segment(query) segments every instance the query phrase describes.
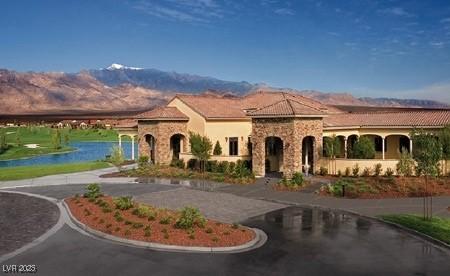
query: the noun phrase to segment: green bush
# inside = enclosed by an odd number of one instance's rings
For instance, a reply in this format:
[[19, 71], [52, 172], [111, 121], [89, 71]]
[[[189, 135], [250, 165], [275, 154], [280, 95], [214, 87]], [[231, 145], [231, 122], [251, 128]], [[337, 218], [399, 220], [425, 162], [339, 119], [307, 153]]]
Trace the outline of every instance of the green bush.
[[[252, 173], [249, 168], [247, 168], [245, 164], [242, 160], [238, 160], [235, 164], [234, 167], [233, 172], [232, 170], [231, 176], [235, 178], [243, 178], [252, 176]], [[232, 164], [234, 164], [233, 162]], [[231, 166], [231, 163], [230, 164]]]
[[85, 194], [84, 193], [84, 197], [91, 199], [95, 199], [101, 196], [100, 189], [100, 188], [99, 184], [96, 184], [95, 183], [87, 185], [86, 190], [87, 190]]
[[389, 177], [393, 176], [394, 172], [391, 168], [387, 168], [385, 172], [385, 176]]
[[360, 168], [357, 162], [353, 167], [352, 169], [352, 173], [354, 177], [358, 177], [359, 175]]
[[301, 185], [303, 184], [304, 180], [303, 174], [300, 172], [295, 172], [292, 177], [291, 181], [295, 184], [300, 186]]
[[204, 217], [197, 208], [189, 207], [185, 207], [181, 210], [181, 214], [180, 216], [177, 220], [175, 224], [176, 227], [182, 229], [189, 229], [196, 225], [203, 228], [206, 223], [206, 219]]
[[379, 176], [381, 175], [382, 171], [382, 165], [381, 163], [377, 163], [374, 167], [374, 175], [378, 177]]
[[349, 177], [351, 173], [351, 168], [350, 167], [346, 167], [345, 170], [344, 176], [345, 175], [347, 177]]
[[355, 143], [353, 146], [352, 151], [353, 158], [362, 159], [373, 159], [375, 156], [375, 145], [373, 141], [369, 138], [365, 136], [361, 136]]
[[367, 177], [371, 175], [371, 169], [369, 167], [365, 167], [363, 170], [362, 176], [363, 175], [365, 177]]
[[165, 225], [170, 224], [170, 223], [172, 219], [170, 216], [164, 216], [166, 217], [162, 217], [159, 222], [161, 224]]
[[131, 196], [122, 196], [124, 197], [119, 197], [114, 199], [114, 201], [116, 209], [125, 210], [131, 209], [134, 205], [133, 201]]
[[211, 172], [216, 173], [217, 171], [217, 161], [213, 160], [214, 161], [207, 161], [206, 164], [206, 170], [207, 172]]
[[148, 165], [149, 161], [149, 156], [140, 156], [138, 159], [138, 166], [141, 167], [146, 167], [144, 166]]
[[172, 159], [171, 163], [170, 164], [171, 167], [175, 167], [183, 169], [185, 168], [185, 164], [183, 160], [181, 159]]
[[216, 143], [213, 150], [213, 155], [221, 155], [222, 153], [222, 149], [220, 144], [219, 141], [216, 141]]
[[325, 167], [321, 166], [319, 169], [319, 175], [324, 176], [328, 174], [328, 169]]
[[218, 163], [217, 170], [218, 173], [225, 173], [228, 169], [229, 162], [227, 161], [222, 161]]
[[150, 208], [147, 206], [143, 205], [139, 205], [139, 207], [133, 210], [133, 214], [139, 217], [140, 218], [148, 217], [148, 216], [150, 212]]
[[413, 171], [415, 166], [414, 161], [414, 160], [411, 155], [407, 150], [403, 148], [401, 152], [400, 158], [396, 166], [397, 174], [403, 176], [409, 176], [413, 175]]
[[191, 170], [198, 170], [199, 166], [199, 163], [197, 159], [189, 159], [187, 163], [187, 168]]
[[234, 171], [236, 164], [235, 162], [228, 162], [228, 166], [226, 172], [224, 172], [228, 175], [232, 175]]

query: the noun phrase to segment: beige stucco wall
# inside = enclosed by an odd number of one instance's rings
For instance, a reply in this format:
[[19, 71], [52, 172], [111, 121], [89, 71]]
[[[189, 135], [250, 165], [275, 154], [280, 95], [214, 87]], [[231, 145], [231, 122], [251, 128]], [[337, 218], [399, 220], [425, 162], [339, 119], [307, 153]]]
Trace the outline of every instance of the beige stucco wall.
[[[221, 161], [236, 162], [239, 160], [251, 160], [251, 156], [216, 156], [212, 155], [210, 159], [211, 160]], [[194, 157], [192, 154], [188, 153], [180, 153], [180, 159], [184, 160], [184, 162], [188, 162], [189, 159], [194, 159]]]
[[198, 134], [205, 135], [205, 125], [206, 121], [205, 120], [200, 114], [196, 112], [191, 108], [183, 102], [177, 98], [174, 98], [169, 102], [167, 106], [174, 107], [178, 108], [182, 113], [189, 117], [189, 121], [187, 123], [187, 127], [188, 131], [191, 131]]
[[248, 139], [251, 134], [252, 128], [251, 120], [244, 120], [240, 121], [206, 121], [205, 128], [205, 135], [213, 142], [213, 147], [218, 140], [222, 148], [222, 156], [229, 156], [229, 142], [226, 138], [234, 137], [238, 137], [238, 151], [239, 155], [244, 156], [249, 154], [247, 146], [248, 142]]

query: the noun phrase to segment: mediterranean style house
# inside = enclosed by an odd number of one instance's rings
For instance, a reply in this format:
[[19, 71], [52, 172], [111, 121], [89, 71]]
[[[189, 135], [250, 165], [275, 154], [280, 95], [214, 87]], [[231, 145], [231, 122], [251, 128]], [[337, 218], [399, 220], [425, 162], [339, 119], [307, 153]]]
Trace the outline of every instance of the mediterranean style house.
[[[222, 150], [222, 155], [212, 156], [213, 160], [225, 161], [252, 160], [253, 173], [257, 176], [263, 176], [267, 173], [279, 172], [288, 177], [297, 172], [314, 173], [321, 167], [326, 167], [331, 172], [344, 171], [358, 163], [362, 170], [366, 167], [373, 168], [375, 164], [380, 163], [384, 169], [388, 168], [395, 169], [401, 150], [412, 152], [413, 145], [409, 136], [411, 131], [416, 128], [436, 130], [450, 124], [450, 110], [403, 110], [368, 112], [356, 112], [350, 113], [331, 106], [327, 106], [309, 98], [292, 93], [272, 91], [257, 91], [242, 97], [224, 96], [213, 94], [192, 95], [178, 94], [166, 105], [138, 115], [135, 122], [125, 125], [120, 125], [115, 128], [119, 131], [119, 138], [125, 135], [132, 137], [133, 145], [137, 135], [139, 156], [148, 156], [152, 163], [170, 163], [174, 158], [186, 161], [193, 157], [189, 152], [189, 131], [209, 137], [213, 144], [220, 143]], [[376, 152], [375, 159], [350, 159], [346, 152], [360, 136], [367, 136], [374, 141]], [[335, 135], [341, 143], [341, 150], [333, 160], [322, 156], [323, 139]]]

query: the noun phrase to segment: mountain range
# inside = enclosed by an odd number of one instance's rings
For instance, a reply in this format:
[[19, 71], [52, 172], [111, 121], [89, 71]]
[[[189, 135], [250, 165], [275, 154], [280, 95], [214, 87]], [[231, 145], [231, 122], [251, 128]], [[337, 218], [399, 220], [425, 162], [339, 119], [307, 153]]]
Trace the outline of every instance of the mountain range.
[[107, 68], [94, 70], [84, 70], [77, 73], [31, 72], [18, 72], [0, 68], [0, 96], [2, 100], [0, 107], [0, 114], [30, 114], [86, 112], [122, 111], [127, 110], [131, 111], [149, 109], [165, 102], [177, 93], [201, 93], [205, 91], [238, 95], [243, 95], [255, 90], [282, 90], [300, 94], [317, 100], [329, 105], [363, 106], [407, 107], [448, 108], [448, 105], [436, 101], [407, 99], [369, 98], [357, 98], [348, 93], [324, 93], [319, 91], [272, 88], [262, 84], [254, 84], [244, 81], [239, 82], [219, 80], [215, 78], [172, 72], [167, 72], [155, 69], [145, 69], [134, 67], [129, 67], [114, 63]]

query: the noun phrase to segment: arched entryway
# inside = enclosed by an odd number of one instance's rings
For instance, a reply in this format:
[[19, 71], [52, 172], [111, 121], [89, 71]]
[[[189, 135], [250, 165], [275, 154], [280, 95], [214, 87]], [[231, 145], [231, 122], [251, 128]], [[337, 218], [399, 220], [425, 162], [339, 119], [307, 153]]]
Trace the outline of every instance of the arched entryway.
[[348, 135], [347, 142], [347, 157], [349, 158], [353, 158], [353, 147], [356, 142], [358, 139], [358, 135], [354, 134], [349, 136]]
[[314, 161], [315, 163], [314, 156], [314, 150], [315, 138], [312, 136], [307, 136], [303, 138], [302, 143], [302, 161], [303, 167], [302, 169], [305, 174], [313, 174], [314, 172]]
[[145, 137], [145, 142], [147, 143], [149, 152], [148, 151], [149, 160], [153, 165], [155, 162], [155, 155], [156, 141], [155, 137], [150, 134], [147, 134], [143, 137]]
[[278, 172], [282, 172], [283, 168], [283, 142], [281, 138], [273, 136], [272, 136], [265, 138], [265, 172], [268, 173]]
[[171, 159], [179, 159], [180, 155], [180, 153], [184, 152], [185, 136], [182, 134], [175, 134], [170, 137], [170, 145]]

